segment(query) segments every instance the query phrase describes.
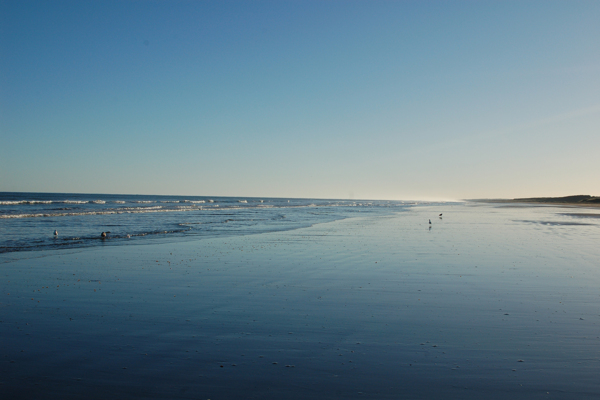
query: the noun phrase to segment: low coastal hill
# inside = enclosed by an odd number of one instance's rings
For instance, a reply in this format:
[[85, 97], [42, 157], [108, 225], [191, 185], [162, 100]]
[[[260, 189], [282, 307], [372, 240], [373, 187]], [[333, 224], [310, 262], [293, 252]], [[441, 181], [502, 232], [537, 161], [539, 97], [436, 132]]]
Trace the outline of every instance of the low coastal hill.
[[573, 196], [555, 197], [546, 197], [526, 198], [504, 199], [476, 199], [471, 201], [483, 202], [506, 203], [530, 203], [553, 204], [585, 205], [588, 206], [600, 206], [600, 197], [588, 195], [571, 195]]
[[600, 197], [587, 195], [572, 195], [574, 196], [556, 197], [551, 197], [529, 198], [518, 198], [512, 200], [518, 202], [550, 203], [580, 204], [596, 204], [600, 205]]

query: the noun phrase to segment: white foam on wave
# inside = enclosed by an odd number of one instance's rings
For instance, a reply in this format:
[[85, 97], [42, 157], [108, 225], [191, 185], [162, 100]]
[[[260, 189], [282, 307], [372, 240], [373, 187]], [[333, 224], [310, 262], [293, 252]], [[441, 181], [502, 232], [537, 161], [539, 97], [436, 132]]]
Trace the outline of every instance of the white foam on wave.
[[160, 209], [164, 207], [162, 206], [156, 205], [158, 206], [149, 206], [145, 207], [141, 206], [135, 207], [125, 207], [117, 209], [117, 210], [122, 211], [136, 211], [151, 210]]
[[88, 203], [97, 204], [105, 204], [106, 202], [102, 200], [93, 200], [95, 201], [91, 201]]
[[19, 200], [17, 201], [0, 201], [0, 204], [5, 205], [30, 204], [51, 204], [54, 202], [49, 200], [45, 201], [41, 200]]
[[8, 215], [0, 216], [0, 219], [7, 219], [26, 218], [49, 217], [77, 216], [88, 215], [97, 215], [116, 214], [116, 211], [105, 211], [103, 212], [92, 212], [70, 213], [44, 213], [28, 214], [24, 214]]
[[8, 219], [19, 218], [38, 217], [42, 217], [46, 215], [42, 214], [18, 214], [16, 215], [0, 215], [0, 219]]
[[160, 212], [178, 212], [195, 211], [199, 208], [192, 206], [184, 206], [176, 208], [167, 209], [163, 209], [162, 206], [156, 206], [154, 207], [142, 207], [134, 208], [130, 207], [110, 210], [100, 211], [73, 212], [51, 213], [31, 213], [8, 215], [0, 215], [0, 219], [38, 218], [39, 217], [60, 217], [77, 216], [100, 215], [129, 214], [155, 213]]
[[[186, 205], [164, 206], [160, 205], [144, 206], [136, 206], [98, 210], [86, 210], [65, 212], [35, 213], [27, 213], [8, 215], [0, 215], [0, 219], [48, 217], [78, 216], [93, 215], [128, 214], [134, 214], [156, 212], [168, 212], [205, 211], [216, 210], [217, 208], [221, 210], [241, 210], [248, 209], [247, 205], [242, 206], [242, 204], [247, 204], [248, 200], [238, 200], [239, 206], [233, 205], [228, 205], [221, 207], [217, 204], [212, 204], [203, 208], [202, 206], [191, 203]], [[377, 205], [373, 203], [337, 202], [332, 203], [319, 205], [314, 203], [299, 205], [269, 205], [261, 203], [254, 205], [249, 208], [279, 208], [286, 209], [291, 208], [334, 207], [353, 207], [360, 206], [365, 207]], [[0, 204], [23, 204], [30, 201], [3, 201]], [[106, 204], [102, 199], [87, 203], [101, 204]], [[137, 201], [134, 203], [157, 203], [154, 201]], [[202, 204], [199, 200], [198, 203]]]

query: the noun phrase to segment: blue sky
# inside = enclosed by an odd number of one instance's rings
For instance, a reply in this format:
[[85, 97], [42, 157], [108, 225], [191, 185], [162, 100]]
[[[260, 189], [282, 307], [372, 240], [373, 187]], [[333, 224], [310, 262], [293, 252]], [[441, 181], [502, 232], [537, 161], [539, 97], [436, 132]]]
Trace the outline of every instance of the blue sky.
[[232, 1], [73, 1], [40, 2], [0, 0], [0, 191], [23, 191], [394, 199], [445, 199], [600, 194], [600, 168], [600, 1], [457, 1]]

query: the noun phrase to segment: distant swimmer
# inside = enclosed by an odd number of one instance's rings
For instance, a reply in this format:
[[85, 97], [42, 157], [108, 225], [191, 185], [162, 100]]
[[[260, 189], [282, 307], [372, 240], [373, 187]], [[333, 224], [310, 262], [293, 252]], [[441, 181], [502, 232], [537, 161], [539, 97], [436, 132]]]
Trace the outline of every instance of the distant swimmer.
[[54, 236], [58, 236], [58, 233], [56, 229], [54, 232]]
[[107, 236], [107, 232], [102, 232], [100, 236], [102, 238], [106, 238]]

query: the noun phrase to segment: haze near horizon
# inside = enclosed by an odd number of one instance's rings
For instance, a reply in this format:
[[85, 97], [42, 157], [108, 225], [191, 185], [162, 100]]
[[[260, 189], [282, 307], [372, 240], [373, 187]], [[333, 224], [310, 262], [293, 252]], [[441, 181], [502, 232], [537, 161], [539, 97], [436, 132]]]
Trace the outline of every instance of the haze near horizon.
[[600, 195], [596, 152], [600, 145], [600, 3], [595, 1], [465, 2], [272, 1], [174, 2], [95, 1], [81, 2], [1, 1], [0, 16], [0, 191], [153, 194], [222, 196], [387, 199], [449, 199], [539, 197], [581, 194]]

